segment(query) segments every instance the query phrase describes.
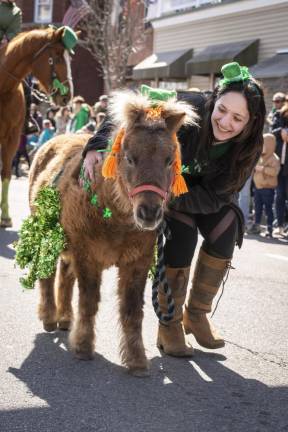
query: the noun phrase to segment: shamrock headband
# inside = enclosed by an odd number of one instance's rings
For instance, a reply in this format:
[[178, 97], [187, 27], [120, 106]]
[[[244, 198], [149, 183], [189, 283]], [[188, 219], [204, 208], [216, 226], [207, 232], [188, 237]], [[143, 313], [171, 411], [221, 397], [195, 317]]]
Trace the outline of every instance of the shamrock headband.
[[240, 66], [237, 62], [234, 62], [223, 65], [221, 69], [221, 73], [222, 73], [224, 78], [219, 81], [219, 85], [220, 87], [224, 87], [232, 83], [237, 82], [244, 82], [249, 80], [253, 78], [248, 69], [248, 67], [244, 66]]

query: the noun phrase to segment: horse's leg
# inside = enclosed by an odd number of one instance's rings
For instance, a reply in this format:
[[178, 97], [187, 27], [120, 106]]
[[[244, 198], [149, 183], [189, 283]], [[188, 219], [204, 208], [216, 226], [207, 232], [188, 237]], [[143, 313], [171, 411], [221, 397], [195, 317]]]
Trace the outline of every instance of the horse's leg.
[[8, 203], [9, 189], [12, 171], [12, 164], [14, 156], [16, 153], [19, 142], [20, 132], [16, 130], [14, 138], [9, 137], [1, 142], [1, 152], [2, 164], [1, 179], [2, 183], [1, 196], [1, 227], [12, 227], [12, 221], [9, 214], [9, 207]]
[[40, 302], [38, 312], [39, 319], [43, 321], [43, 326], [45, 330], [49, 332], [54, 331], [57, 327], [57, 313], [55, 301], [54, 288], [55, 272], [50, 278], [44, 279], [39, 279], [40, 291]]
[[72, 303], [73, 287], [75, 280], [75, 276], [73, 272], [72, 265], [69, 259], [65, 259], [61, 258], [58, 270], [56, 286], [57, 286], [57, 317], [58, 325], [61, 330], [69, 330], [73, 317]]
[[82, 259], [81, 263], [76, 263], [76, 275], [78, 280], [79, 292], [78, 315], [76, 322], [73, 325], [69, 338], [70, 345], [74, 352], [77, 358], [84, 360], [89, 360], [93, 358], [95, 346], [95, 335], [94, 333], [95, 317], [98, 310], [98, 306], [100, 298], [101, 271], [95, 263], [86, 266]]
[[119, 282], [118, 291], [120, 311], [120, 318], [123, 332], [120, 345], [120, 349], [122, 360], [132, 374], [136, 376], [148, 376], [149, 363], [146, 357], [143, 343], [142, 334], [143, 307], [144, 303], [144, 292], [149, 265], [142, 261], [132, 264], [119, 267]]

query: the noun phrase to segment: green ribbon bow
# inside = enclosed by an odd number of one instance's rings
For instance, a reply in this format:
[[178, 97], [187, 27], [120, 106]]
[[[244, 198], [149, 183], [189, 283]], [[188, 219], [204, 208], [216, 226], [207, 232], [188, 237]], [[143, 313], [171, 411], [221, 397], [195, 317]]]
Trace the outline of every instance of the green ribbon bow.
[[219, 86], [222, 87], [234, 82], [243, 82], [248, 80], [252, 78], [252, 76], [246, 66], [240, 66], [237, 62], [234, 62], [223, 65], [221, 69], [221, 73], [222, 73], [224, 78], [219, 81]]
[[53, 81], [52, 85], [54, 90], [59, 90], [59, 91], [62, 97], [68, 94], [69, 90], [69, 88], [60, 82], [58, 78], [54, 78]]
[[170, 91], [163, 89], [155, 89], [143, 84], [140, 88], [140, 91], [142, 95], [146, 96], [153, 102], [154, 102], [156, 106], [158, 102], [165, 102], [171, 98], [176, 98], [177, 94], [176, 91]]

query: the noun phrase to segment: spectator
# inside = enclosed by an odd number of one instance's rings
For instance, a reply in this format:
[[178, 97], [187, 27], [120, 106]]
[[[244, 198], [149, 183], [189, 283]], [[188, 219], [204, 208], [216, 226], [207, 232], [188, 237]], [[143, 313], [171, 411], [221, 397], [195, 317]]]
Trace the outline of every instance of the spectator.
[[272, 98], [273, 105], [271, 110], [268, 115], [266, 120], [270, 127], [274, 127], [273, 126], [277, 120], [277, 119], [279, 116], [280, 111], [283, 106], [285, 102], [285, 94], [281, 92], [278, 92], [273, 95], [273, 100]]
[[27, 150], [27, 138], [25, 134], [22, 134], [20, 138], [20, 143], [17, 151], [13, 161], [13, 165], [15, 168], [15, 174], [18, 179], [21, 176], [19, 172], [19, 168], [20, 162], [22, 156], [24, 157], [27, 163], [29, 168], [30, 168], [30, 161], [29, 156]]
[[85, 102], [84, 98], [80, 96], [78, 96], [73, 99], [72, 103], [73, 107], [73, 116], [70, 127], [70, 131], [72, 132], [76, 132], [89, 122], [90, 116], [90, 107]]
[[95, 117], [97, 118], [97, 114], [100, 113], [102, 113], [107, 114], [108, 104], [108, 97], [107, 95], [103, 95], [99, 97], [99, 101], [96, 103], [95, 104], [93, 108]]
[[38, 142], [36, 146], [38, 148], [40, 147], [55, 135], [55, 130], [52, 125], [51, 121], [48, 119], [44, 119], [43, 124], [43, 129], [40, 135]]
[[37, 126], [39, 132], [41, 132], [43, 123], [43, 118], [41, 113], [38, 109], [37, 105], [34, 103], [32, 103], [30, 107], [30, 117]]
[[8, 42], [14, 37], [21, 31], [22, 19], [22, 13], [20, 8], [16, 6], [15, 1], [5, 0], [1, 0], [0, 3], [0, 43], [6, 44]]
[[287, 101], [279, 112], [279, 114], [275, 120], [275, 122], [272, 126], [272, 132], [276, 138], [276, 153], [280, 159], [280, 164], [281, 168], [278, 177], [278, 184], [276, 192], [276, 208], [278, 231], [274, 232], [281, 236], [284, 235], [284, 227], [286, 206], [286, 202], [288, 198], [288, 129], [288, 104]]
[[56, 106], [52, 106], [47, 110], [46, 115], [46, 119], [50, 120], [51, 124], [55, 131], [56, 129], [56, 122], [55, 118], [57, 111], [58, 113], [58, 108]]
[[107, 115], [103, 112], [99, 112], [96, 116], [96, 124], [98, 129], [104, 120], [106, 116]]
[[70, 111], [68, 107], [66, 106], [60, 108], [55, 117], [56, 125], [56, 135], [63, 134], [67, 131], [67, 126], [69, 122], [70, 118]]
[[280, 170], [280, 161], [278, 156], [274, 153], [276, 148], [276, 140], [273, 134], [264, 134], [263, 152], [255, 168], [255, 173], [253, 178], [255, 186], [254, 194], [255, 208], [255, 223], [248, 232], [251, 234], [260, 234], [261, 230], [260, 225], [264, 206], [267, 219], [267, 228], [266, 237], [272, 237], [274, 215], [273, 214], [273, 208], [275, 189], [277, 186], [277, 176]]

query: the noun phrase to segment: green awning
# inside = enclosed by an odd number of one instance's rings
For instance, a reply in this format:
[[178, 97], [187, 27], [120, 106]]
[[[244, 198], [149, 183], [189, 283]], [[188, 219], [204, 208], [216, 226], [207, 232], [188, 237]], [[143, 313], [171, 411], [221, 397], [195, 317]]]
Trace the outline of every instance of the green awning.
[[277, 78], [288, 77], [288, 52], [284, 52], [286, 53], [277, 54], [265, 60], [250, 68], [250, 71], [256, 79], [271, 78]]
[[181, 79], [186, 78], [185, 71], [185, 65], [188, 60], [191, 59], [193, 51], [192, 49], [187, 50], [182, 50], [172, 51], [157, 53], [153, 54], [145, 59], [140, 63], [136, 65], [133, 69], [133, 79], [138, 80], [165, 78]]
[[209, 75], [212, 73], [219, 73], [223, 64], [236, 61], [241, 65], [249, 66], [257, 63], [259, 40], [250, 40], [246, 41], [234, 42], [208, 46], [202, 51], [186, 63], [186, 73], [188, 76], [195, 75]]

